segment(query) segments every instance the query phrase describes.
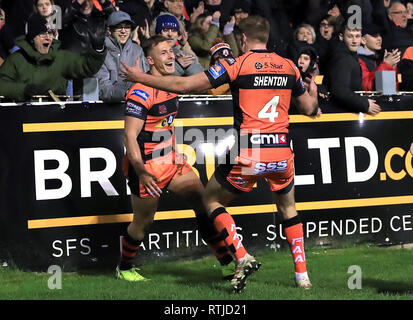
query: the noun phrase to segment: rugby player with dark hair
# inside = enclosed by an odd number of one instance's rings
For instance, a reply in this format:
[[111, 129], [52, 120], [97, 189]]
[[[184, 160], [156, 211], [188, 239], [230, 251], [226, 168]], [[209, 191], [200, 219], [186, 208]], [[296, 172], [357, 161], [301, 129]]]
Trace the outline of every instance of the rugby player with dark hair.
[[237, 234], [234, 220], [224, 207], [238, 195], [250, 191], [258, 180], [265, 179], [271, 188], [278, 211], [283, 219], [284, 232], [291, 249], [295, 268], [296, 285], [307, 290], [311, 285], [307, 271], [304, 249], [303, 227], [295, 207], [294, 186], [294, 155], [290, 146], [288, 109], [289, 110], [291, 98], [300, 112], [309, 116], [316, 116], [321, 113], [318, 107], [316, 86], [313, 80], [306, 87], [301, 78], [299, 71], [293, 62], [267, 50], [266, 46], [269, 36], [269, 24], [266, 19], [258, 16], [251, 16], [241, 21], [239, 26], [242, 34], [243, 55], [237, 58], [225, 58], [204, 72], [187, 77], [166, 76], [161, 78], [142, 73], [138, 67], [131, 67], [125, 64], [121, 70], [125, 79], [160, 89], [180, 93], [203, 91], [229, 82], [233, 98], [234, 126], [238, 132], [235, 147], [239, 147], [236, 155], [231, 149], [228, 154], [226, 163], [219, 165], [207, 185], [203, 199], [209, 210], [209, 216], [217, 230], [225, 235], [225, 243], [232, 253], [236, 266], [236, 271], [231, 283], [235, 291], [241, 291], [245, 287], [247, 277], [259, 269], [260, 264], [253, 256], [248, 254]]

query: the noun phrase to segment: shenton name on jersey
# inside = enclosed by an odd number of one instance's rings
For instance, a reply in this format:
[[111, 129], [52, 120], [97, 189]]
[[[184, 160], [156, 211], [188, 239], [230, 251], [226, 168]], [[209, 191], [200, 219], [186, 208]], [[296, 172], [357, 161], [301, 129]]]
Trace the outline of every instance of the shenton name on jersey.
[[288, 82], [288, 76], [284, 76], [266, 75], [259, 75], [254, 77], [254, 87], [259, 87], [263, 86], [268, 87], [274, 86], [279, 87], [286, 87]]

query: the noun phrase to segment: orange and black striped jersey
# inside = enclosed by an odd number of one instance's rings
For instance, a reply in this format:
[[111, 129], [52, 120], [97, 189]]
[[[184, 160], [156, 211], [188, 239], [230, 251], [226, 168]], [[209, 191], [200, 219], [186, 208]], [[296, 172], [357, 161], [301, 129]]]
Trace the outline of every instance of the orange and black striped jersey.
[[126, 96], [126, 103], [125, 116], [135, 117], [145, 121], [144, 125], [137, 138], [138, 142], [144, 162], [149, 162], [153, 159], [165, 156], [171, 152], [173, 148], [173, 123], [178, 110], [178, 95], [174, 93], [159, 90], [136, 83], [130, 89]]
[[[233, 98], [234, 128], [238, 130], [240, 138], [248, 136], [248, 148], [252, 149], [257, 147], [261, 149], [261, 160], [283, 158], [291, 153], [288, 136], [290, 102], [292, 96], [300, 96], [306, 91], [299, 71], [292, 61], [266, 50], [252, 50], [237, 58], [224, 58], [205, 72], [211, 84], [215, 88], [229, 82]], [[277, 148], [277, 155], [274, 155], [274, 148]], [[264, 148], [273, 149], [265, 152]]]

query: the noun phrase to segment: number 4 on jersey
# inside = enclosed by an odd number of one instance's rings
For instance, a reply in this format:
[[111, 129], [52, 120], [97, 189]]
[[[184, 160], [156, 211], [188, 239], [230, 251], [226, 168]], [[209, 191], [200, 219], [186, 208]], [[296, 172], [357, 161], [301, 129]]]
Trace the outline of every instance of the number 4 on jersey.
[[261, 110], [258, 114], [258, 118], [263, 119], [268, 118], [270, 122], [275, 122], [275, 119], [278, 118], [279, 113], [276, 110], [277, 107], [279, 103], [280, 97], [278, 96], [274, 96]]

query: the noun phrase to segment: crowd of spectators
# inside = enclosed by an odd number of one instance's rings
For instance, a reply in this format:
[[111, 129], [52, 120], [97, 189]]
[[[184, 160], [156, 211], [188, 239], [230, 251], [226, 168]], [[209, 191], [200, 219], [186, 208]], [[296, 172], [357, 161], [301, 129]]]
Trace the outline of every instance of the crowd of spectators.
[[[149, 69], [141, 47], [142, 41], [155, 34], [161, 34], [169, 39], [176, 57], [175, 74], [185, 76], [200, 72], [211, 66], [218, 56], [235, 58], [243, 54], [239, 22], [250, 15], [260, 15], [266, 17], [270, 24], [271, 31], [267, 49], [293, 61], [301, 71], [303, 78], [313, 78], [320, 75], [323, 80], [319, 85], [320, 92], [328, 94], [338, 103], [353, 111], [377, 114], [381, 110], [374, 100], [358, 95], [357, 91], [375, 91], [375, 71], [393, 71], [401, 76], [402, 81], [397, 84], [399, 89], [413, 92], [413, 1], [365, 0], [12, 0], [0, 0], [0, 95], [12, 100], [26, 99], [35, 94], [43, 94], [46, 89], [54, 89], [56, 94], [81, 93], [82, 80], [85, 76], [98, 78], [99, 98], [105, 101], [121, 101], [131, 84], [125, 82], [119, 77], [121, 61], [133, 66], [138, 60], [144, 72]], [[69, 51], [83, 61], [79, 72], [68, 72], [62, 67], [56, 77], [66, 79], [58, 87], [51, 87], [54, 77], [47, 81], [35, 74], [50, 65], [57, 59], [55, 52]], [[35, 15], [43, 17], [53, 31], [53, 38], [46, 53], [40, 53], [28, 33], [33, 31], [27, 21]], [[11, 74], [13, 60], [21, 63], [22, 57], [26, 58], [24, 62], [32, 67], [23, 75]], [[12, 82], [18, 82], [23, 91], [29, 85], [26, 94], [9, 94], [5, 88]], [[94, 68], [86, 68], [86, 57], [94, 57], [102, 65], [93, 73]], [[229, 93], [229, 88], [222, 88], [208, 94]], [[27, 56], [31, 48], [37, 53], [35, 61]], [[46, 37], [44, 31], [33, 36]]]

